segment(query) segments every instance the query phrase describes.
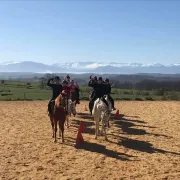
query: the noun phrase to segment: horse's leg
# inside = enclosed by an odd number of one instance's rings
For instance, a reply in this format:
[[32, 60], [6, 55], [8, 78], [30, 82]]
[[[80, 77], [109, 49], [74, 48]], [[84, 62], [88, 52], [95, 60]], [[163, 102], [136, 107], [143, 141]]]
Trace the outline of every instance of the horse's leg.
[[61, 133], [60, 122], [59, 125], [59, 137], [61, 137]]
[[64, 124], [61, 131], [62, 133], [62, 144], [64, 141]]
[[104, 134], [106, 142], [107, 140], [107, 136], [106, 129], [104, 125], [104, 123], [102, 123], [102, 131]]
[[59, 122], [59, 128], [61, 129], [61, 133], [62, 143], [64, 142], [64, 128], [65, 118], [63, 122], [63, 120]]
[[96, 127], [95, 132], [95, 139], [97, 139], [97, 137], [99, 134], [99, 119], [97, 118], [95, 118]]
[[104, 132], [105, 140], [107, 141], [108, 140], [107, 137], [106, 128], [104, 128]]
[[60, 119], [59, 121], [59, 137], [62, 137], [62, 135], [61, 132], [62, 134], [61, 128]]
[[69, 115], [66, 116], [67, 128], [69, 128]]
[[102, 137], [103, 135], [103, 120], [101, 120], [101, 130], [100, 133]]
[[52, 115], [50, 118], [52, 129], [52, 138], [54, 138], [54, 121]]
[[56, 133], [57, 135], [57, 121], [56, 119], [54, 123], [55, 125], [55, 133], [53, 134], [55, 134], [54, 138], [54, 142], [57, 142]]

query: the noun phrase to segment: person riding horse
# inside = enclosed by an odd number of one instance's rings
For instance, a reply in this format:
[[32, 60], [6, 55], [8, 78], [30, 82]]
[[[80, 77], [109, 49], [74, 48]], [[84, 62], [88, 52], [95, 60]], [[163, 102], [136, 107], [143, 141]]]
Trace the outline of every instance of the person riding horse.
[[71, 92], [69, 85], [68, 87], [68, 82], [65, 80], [63, 80], [62, 83], [62, 90], [65, 92], [66, 96], [66, 106], [67, 104], [66, 111], [68, 108], [68, 99], [70, 99], [70, 90]]
[[114, 101], [110, 94], [111, 94], [111, 86], [109, 82], [109, 79], [105, 79], [105, 82], [104, 82], [106, 86], [105, 89], [105, 94], [108, 95], [109, 99], [111, 102], [112, 106], [112, 110], [116, 110], [116, 108], [114, 106]]
[[69, 87], [71, 80], [69, 75], [70, 74], [66, 75], [64, 79], [68, 84]]
[[[52, 94], [52, 98], [50, 100], [48, 104], [48, 115], [51, 116], [53, 112], [54, 104], [54, 102], [55, 100], [62, 91], [62, 85], [60, 83], [60, 79], [57, 75], [55, 78], [50, 78], [47, 83], [47, 86], [51, 87], [53, 92]], [[55, 80], [56, 84], [51, 83], [51, 81], [52, 81]]]
[[76, 102], [76, 104], [80, 104], [79, 93], [79, 87], [76, 82], [76, 85], [73, 79], [72, 81], [70, 77], [69, 75], [70, 74], [66, 75], [64, 79], [68, 84], [69, 87], [70, 85], [73, 89], [75, 86], [74, 92], [73, 90], [74, 94], [73, 92], [73, 98], [75, 98]]
[[79, 99], [79, 89], [78, 85], [75, 84], [73, 79], [72, 81], [71, 79], [70, 86], [69, 85], [71, 92], [71, 97], [72, 101], [76, 101], [76, 104], [80, 104]]
[[92, 98], [89, 103], [90, 114], [91, 113], [92, 115], [92, 110], [94, 105], [94, 101], [98, 98], [101, 98], [104, 103], [108, 106], [108, 105], [107, 101], [103, 98], [104, 94], [104, 87], [105, 85], [103, 83], [102, 77], [99, 77], [98, 81], [97, 82], [95, 78], [95, 80], [91, 78], [91, 77], [90, 75], [90, 80], [88, 84], [88, 86], [93, 88], [93, 94]]
[[[91, 83], [95, 83], [96, 85], [97, 81], [97, 79], [96, 75], [93, 79], [92, 76], [90, 76], [90, 79]], [[90, 97], [90, 101], [94, 96], [94, 88], [92, 86]]]

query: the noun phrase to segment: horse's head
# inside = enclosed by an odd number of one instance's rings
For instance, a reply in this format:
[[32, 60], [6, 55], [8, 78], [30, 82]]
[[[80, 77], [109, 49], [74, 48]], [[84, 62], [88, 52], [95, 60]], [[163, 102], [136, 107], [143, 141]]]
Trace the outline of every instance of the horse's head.
[[74, 115], [75, 118], [76, 114], [76, 101], [72, 101], [70, 98], [68, 101], [68, 109], [70, 112], [71, 113]]
[[66, 107], [67, 103], [65, 99], [66, 99], [66, 95], [65, 91], [62, 91], [59, 95], [55, 100], [55, 106], [58, 107]]

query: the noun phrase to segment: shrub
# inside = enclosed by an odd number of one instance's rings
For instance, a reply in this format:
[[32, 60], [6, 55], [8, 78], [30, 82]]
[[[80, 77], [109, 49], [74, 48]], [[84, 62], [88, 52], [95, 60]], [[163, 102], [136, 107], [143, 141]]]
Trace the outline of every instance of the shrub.
[[143, 99], [138, 97], [136, 97], [135, 100], [138, 101], [143, 101]]
[[168, 100], [168, 97], [164, 95], [163, 97], [162, 95], [162, 100], [164, 101]]
[[155, 90], [155, 95], [160, 96], [164, 96], [165, 95], [165, 91], [162, 87], [162, 89], [160, 89], [156, 91]]
[[172, 100], [179, 100], [179, 98], [177, 94], [178, 93], [173, 93], [168, 97]]
[[124, 98], [117, 98], [117, 100], [121, 100], [130, 101], [133, 99], [126, 97], [122, 97]]
[[155, 100], [151, 97], [149, 96], [145, 98], [147, 99], [145, 100], [153, 101]]

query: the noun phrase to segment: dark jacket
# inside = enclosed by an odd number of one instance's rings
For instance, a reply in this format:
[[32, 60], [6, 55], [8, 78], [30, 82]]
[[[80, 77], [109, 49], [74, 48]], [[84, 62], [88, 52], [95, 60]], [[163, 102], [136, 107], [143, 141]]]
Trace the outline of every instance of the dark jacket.
[[47, 85], [52, 88], [53, 92], [52, 97], [52, 99], [56, 99], [58, 96], [62, 91], [62, 85], [60, 84], [53, 84], [50, 82], [54, 79], [52, 78], [48, 80]]
[[104, 94], [104, 84], [99, 84], [94, 82], [90, 80], [88, 84], [88, 86], [93, 88], [93, 91], [94, 97], [101, 98]]
[[104, 84], [104, 96], [105, 94], [108, 95], [111, 93], [111, 85], [109, 84]]

